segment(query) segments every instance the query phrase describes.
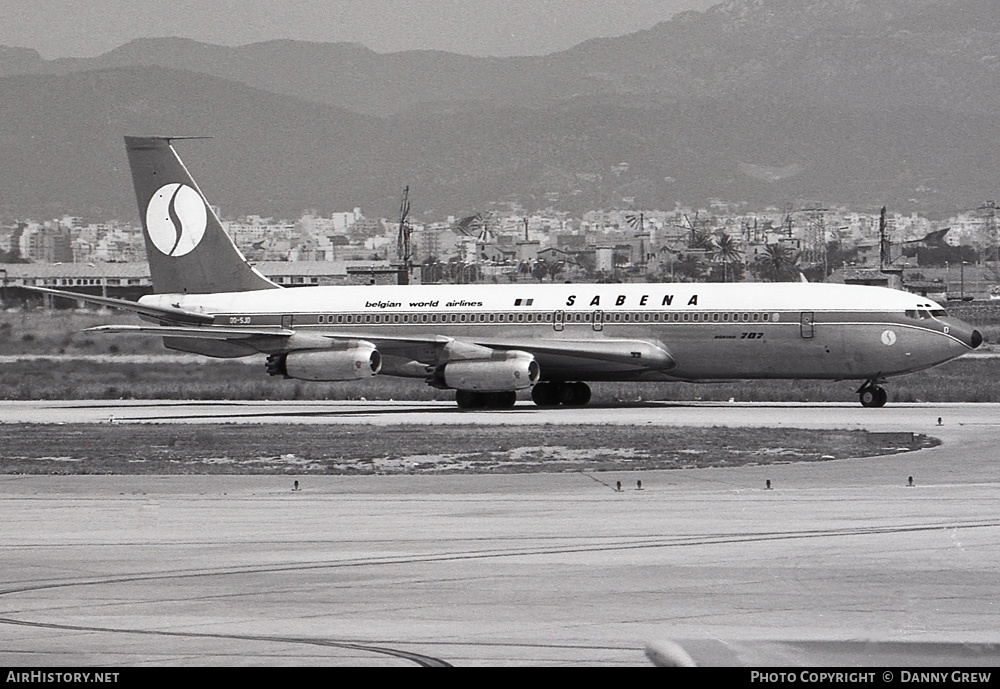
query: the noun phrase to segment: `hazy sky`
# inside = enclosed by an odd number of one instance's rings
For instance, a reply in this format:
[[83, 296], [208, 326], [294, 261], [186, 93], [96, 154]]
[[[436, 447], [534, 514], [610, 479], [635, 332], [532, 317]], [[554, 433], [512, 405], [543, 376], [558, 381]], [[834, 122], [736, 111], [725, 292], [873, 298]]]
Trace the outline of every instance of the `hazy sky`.
[[474, 55], [512, 55], [547, 54], [595, 37], [621, 35], [648, 28], [683, 10], [703, 10], [723, 0], [96, 0], [0, 0], [0, 45], [34, 48], [45, 58], [95, 56], [138, 37], [180, 36], [221, 45], [238, 45], [279, 38], [291, 38], [322, 42], [356, 41], [381, 53], [424, 48]]

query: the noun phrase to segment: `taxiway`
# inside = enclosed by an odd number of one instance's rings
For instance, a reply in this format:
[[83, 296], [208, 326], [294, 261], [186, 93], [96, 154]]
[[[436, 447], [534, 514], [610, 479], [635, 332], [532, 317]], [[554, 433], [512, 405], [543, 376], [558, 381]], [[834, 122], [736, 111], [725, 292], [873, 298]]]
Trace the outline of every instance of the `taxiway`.
[[1000, 613], [994, 592], [1000, 587], [1000, 483], [997, 479], [998, 405], [899, 405], [873, 410], [847, 405], [664, 403], [570, 410], [517, 409], [503, 413], [461, 412], [439, 403], [132, 403], [0, 402], [0, 423], [346, 423], [370, 425], [374, 434], [384, 423], [594, 423], [821, 427], [922, 432], [940, 437], [941, 447], [903, 455], [812, 464], [657, 472], [487, 476], [304, 477], [294, 491], [291, 476], [2, 476], [1, 480], [0, 661], [7, 666], [276, 665], [646, 665], [673, 641], [699, 665], [980, 665], [1000, 663]]

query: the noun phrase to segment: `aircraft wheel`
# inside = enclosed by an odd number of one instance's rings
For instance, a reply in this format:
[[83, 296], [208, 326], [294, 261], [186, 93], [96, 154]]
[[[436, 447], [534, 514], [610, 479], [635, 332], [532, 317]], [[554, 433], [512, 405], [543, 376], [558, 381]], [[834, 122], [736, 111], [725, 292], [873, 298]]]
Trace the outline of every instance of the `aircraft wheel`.
[[574, 383], [564, 384], [561, 394], [561, 400], [564, 405], [571, 406], [585, 406], [591, 400], [591, 389], [585, 383], [579, 382]]
[[516, 402], [516, 392], [512, 391], [498, 391], [500, 392], [480, 393], [483, 398], [483, 407], [489, 409], [501, 409], [512, 408]]
[[531, 397], [533, 402], [540, 407], [550, 407], [557, 406], [560, 402], [559, 387], [553, 383], [538, 383], [532, 388]]
[[477, 392], [466, 390], [458, 390], [456, 393], [456, 402], [459, 408], [464, 409], [474, 409], [483, 406], [482, 396]]
[[860, 393], [860, 401], [862, 406], [872, 408], [882, 407], [886, 404], [888, 396], [884, 388], [873, 386], [863, 389]]
[[559, 399], [562, 404], [568, 406], [581, 406], [587, 403], [590, 398], [590, 389], [586, 384], [577, 382], [578, 383], [563, 383], [559, 385]]
[[456, 402], [460, 409], [505, 409], [514, 407], [516, 403], [516, 391], [482, 392], [463, 390], [457, 390], [456, 395]]

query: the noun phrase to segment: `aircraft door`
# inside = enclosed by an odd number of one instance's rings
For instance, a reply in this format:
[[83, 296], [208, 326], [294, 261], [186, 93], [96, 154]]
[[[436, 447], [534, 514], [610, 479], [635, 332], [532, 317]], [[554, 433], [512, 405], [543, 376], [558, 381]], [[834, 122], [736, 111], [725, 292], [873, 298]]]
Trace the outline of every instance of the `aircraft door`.
[[596, 310], [593, 314], [592, 326], [594, 331], [603, 331], [604, 312], [600, 310]]
[[563, 331], [564, 327], [565, 318], [564, 311], [560, 310], [556, 310], [553, 315], [553, 326], [554, 330], [558, 332]]
[[281, 320], [281, 327], [285, 329], [292, 329], [293, 319], [292, 315], [282, 315]]
[[802, 312], [800, 316], [800, 333], [801, 337], [806, 339], [814, 337], [814, 312]]

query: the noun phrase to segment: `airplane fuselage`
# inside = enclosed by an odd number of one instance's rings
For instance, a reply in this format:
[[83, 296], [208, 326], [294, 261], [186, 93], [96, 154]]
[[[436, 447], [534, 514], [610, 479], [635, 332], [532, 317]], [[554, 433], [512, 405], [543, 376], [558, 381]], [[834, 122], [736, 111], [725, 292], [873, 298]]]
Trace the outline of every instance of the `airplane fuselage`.
[[[533, 353], [541, 366], [541, 380], [667, 380], [700, 381], [765, 378], [877, 379], [925, 369], [970, 351], [982, 341], [980, 335], [964, 322], [947, 316], [941, 306], [919, 295], [877, 287], [801, 283], [523, 284], [508, 285], [472, 285], [316, 287], [203, 295], [152, 295], [140, 302], [212, 314], [215, 328], [292, 328], [296, 333], [364, 340], [426, 333], [428, 338], [449, 337], [493, 348], [511, 349], [528, 342], [617, 340], [651, 342], [670, 354], [670, 365], [651, 366], [649, 356], [637, 351], [633, 362], [626, 351], [619, 361], [594, 361], [542, 351]], [[390, 355], [385, 361], [383, 373], [423, 375]]]

